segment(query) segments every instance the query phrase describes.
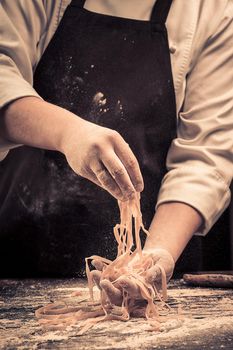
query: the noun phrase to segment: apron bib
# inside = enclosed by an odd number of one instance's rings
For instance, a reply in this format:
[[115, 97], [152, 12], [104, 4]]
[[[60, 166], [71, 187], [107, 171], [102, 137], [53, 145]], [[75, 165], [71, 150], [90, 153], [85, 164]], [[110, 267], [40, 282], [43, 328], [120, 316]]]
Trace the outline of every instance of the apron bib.
[[[154, 6], [150, 21], [143, 21], [110, 16], [96, 13], [83, 9], [84, 1], [73, 0], [66, 10], [60, 24], [39, 63], [34, 76], [34, 86], [37, 91], [46, 101], [62, 107], [89, 121], [118, 131], [130, 146], [139, 162], [144, 180], [145, 188], [141, 196], [142, 211], [145, 227], [149, 226], [154, 214], [154, 209], [161, 181], [166, 171], [165, 163], [168, 150], [172, 140], [176, 134], [176, 107], [167, 35], [165, 24], [172, 0], [157, 0]], [[41, 150], [30, 147], [21, 147], [12, 151], [1, 165], [1, 189], [0, 231], [3, 237], [20, 243], [25, 251], [29, 249], [34, 257], [31, 269], [43, 275], [73, 275], [84, 276], [84, 257], [97, 254], [114, 260], [116, 249], [112, 229], [115, 224], [119, 222], [119, 214], [117, 202], [110, 194], [89, 181], [75, 174], [69, 167], [64, 156], [58, 152]]]

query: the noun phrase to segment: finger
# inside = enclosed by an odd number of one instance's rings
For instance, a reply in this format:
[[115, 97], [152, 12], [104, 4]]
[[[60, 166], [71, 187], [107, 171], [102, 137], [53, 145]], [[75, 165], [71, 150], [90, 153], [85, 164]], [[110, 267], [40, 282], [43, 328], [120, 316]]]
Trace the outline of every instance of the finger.
[[86, 177], [86, 178], [95, 184], [102, 188], [102, 185], [95, 176], [90, 176]]
[[102, 271], [105, 265], [102, 261], [96, 260], [92, 260], [91, 262], [92, 266], [94, 266], [96, 270], [101, 271]]
[[[124, 200], [123, 194], [122, 193], [120, 189], [116, 185], [116, 189], [112, 190], [109, 188], [107, 188], [108, 184], [108, 179], [104, 180], [103, 182], [99, 181], [99, 180], [92, 169], [89, 169], [89, 172], [84, 175], [81, 175], [90, 181], [94, 183], [100, 187], [106, 190], [113, 196], [118, 200]], [[96, 171], [99, 173], [104, 170], [103, 168]], [[114, 187], [115, 189], [114, 182], [111, 187], [111, 183], [109, 186], [112, 188]], [[99, 177], [104, 177], [104, 174], [103, 174]], [[105, 186], [104, 184], [105, 182]]]
[[146, 281], [154, 285], [157, 291], [162, 291], [163, 300], [166, 301], [167, 299], [167, 284], [168, 278], [163, 267], [158, 265], [155, 265], [148, 270], [146, 276]]
[[103, 279], [105, 280], [100, 281], [100, 286], [105, 292], [108, 298], [111, 303], [117, 305], [121, 305], [122, 301], [122, 294], [120, 290], [113, 286], [113, 285], [109, 280]]
[[138, 162], [134, 154], [127, 143], [126, 143], [122, 137], [118, 134], [115, 139], [114, 149], [117, 155], [123, 164], [130, 177], [131, 180], [134, 187], [137, 192], [141, 192], [142, 191], [144, 186], [143, 179]]
[[161, 270], [158, 265], [155, 265], [153, 266], [149, 269], [146, 272], [145, 278], [147, 282], [151, 283], [152, 284], [156, 282], [156, 283], [158, 282], [160, 283], [162, 275], [161, 277]]
[[98, 161], [93, 161], [90, 166], [92, 171], [95, 175], [97, 179], [100, 184], [100, 186], [107, 190], [107, 191], [117, 199], [120, 200], [124, 200], [124, 198], [123, 194], [121, 190], [114, 179], [112, 177], [106, 167]]
[[101, 290], [100, 282], [101, 276], [101, 271], [94, 270], [90, 272], [90, 275], [92, 279], [98, 288]]
[[129, 293], [130, 296], [140, 296], [140, 290], [136, 283], [134, 282], [130, 279], [126, 277], [121, 277], [117, 280], [117, 284]]
[[[150, 249], [145, 249], [144, 247], [143, 254], [148, 255], [148, 254], [152, 256], [154, 266], [156, 270], [159, 269], [158, 272], [159, 276], [161, 274], [166, 273], [166, 276], [168, 282], [172, 276], [175, 265], [175, 262], [171, 254], [166, 250], [162, 248], [157, 248], [152, 250]], [[161, 270], [165, 271], [162, 273]]]
[[102, 187], [101, 183], [100, 182], [97, 178], [94, 173], [90, 168], [89, 171], [84, 172], [80, 175], [83, 177], [94, 183], [100, 187]]
[[135, 193], [135, 189], [133, 185], [125, 167], [115, 153], [111, 151], [108, 151], [102, 159], [104, 165], [120, 189], [126, 201], [127, 200]]

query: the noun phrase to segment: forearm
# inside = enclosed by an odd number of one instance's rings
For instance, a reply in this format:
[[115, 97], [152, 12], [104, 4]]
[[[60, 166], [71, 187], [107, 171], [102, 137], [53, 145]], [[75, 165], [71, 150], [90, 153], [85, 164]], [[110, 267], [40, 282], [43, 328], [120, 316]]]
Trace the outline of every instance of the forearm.
[[129, 146], [117, 132], [111, 129], [103, 127], [88, 121], [64, 109], [46, 102], [36, 97], [26, 97], [12, 102], [8, 107], [1, 110], [0, 121], [0, 137], [15, 144], [23, 144], [35, 147], [59, 151], [64, 154], [69, 165], [74, 172], [98, 185], [106, 190], [112, 195], [119, 200], [128, 200], [135, 191], [141, 191], [143, 187], [143, 180], [137, 160]]
[[81, 119], [68, 111], [64, 109], [46, 102], [36, 97], [24, 97], [13, 102], [1, 111], [0, 120], [0, 131], [1, 137], [11, 142], [18, 144], [23, 144], [46, 149], [62, 151], [62, 142], [66, 130], [70, 130], [79, 123], [81, 124]]
[[194, 209], [190, 206], [183, 203], [177, 202], [171, 202], [162, 204], [158, 207], [149, 229], [150, 235], [147, 239], [145, 245], [144, 250], [152, 250], [156, 248], [161, 248], [165, 249], [172, 255], [174, 260], [176, 261], [193, 235], [202, 224], [202, 218], [200, 214]]

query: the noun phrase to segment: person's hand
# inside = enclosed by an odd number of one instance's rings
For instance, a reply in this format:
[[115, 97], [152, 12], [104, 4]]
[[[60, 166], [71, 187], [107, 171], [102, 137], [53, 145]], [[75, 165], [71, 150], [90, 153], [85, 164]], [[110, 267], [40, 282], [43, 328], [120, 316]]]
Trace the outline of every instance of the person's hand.
[[145, 276], [146, 281], [151, 284], [154, 284], [157, 290], [161, 291], [163, 287], [163, 282], [162, 275], [164, 272], [166, 279], [167, 284], [171, 278], [172, 277], [175, 265], [175, 262], [171, 254], [165, 249], [161, 248], [157, 248], [155, 249], [144, 249], [143, 254], [146, 255], [151, 255], [153, 260], [153, 266], [149, 269], [146, 271]]
[[79, 175], [87, 179], [104, 188], [118, 200], [126, 200], [132, 197], [135, 192], [141, 192], [143, 189], [143, 181], [138, 162], [129, 146], [124, 140], [118, 132], [89, 122], [77, 117], [77, 125], [72, 126], [69, 130], [64, 132], [63, 145], [63, 151], [71, 168]]
[[[104, 290], [108, 298], [111, 303], [117, 305], [121, 305], [122, 301], [122, 295], [123, 291], [127, 292], [130, 298], [142, 299], [139, 287], [130, 276], [125, 276], [123, 275], [118, 278], [116, 282], [112, 283], [109, 279], [101, 279], [101, 270], [103, 269], [103, 265], [97, 261], [93, 261], [92, 263], [95, 267], [97, 269], [91, 272], [94, 283], [99, 287], [97, 288]], [[145, 268], [145, 272], [140, 275], [147, 283], [152, 284], [156, 287], [157, 291], [162, 291], [162, 273], [165, 272], [166, 278], [167, 283], [172, 276], [175, 264], [174, 260], [170, 253], [166, 250], [161, 248], [157, 248], [153, 250], [147, 250], [143, 251], [143, 257], [150, 256], [153, 261], [153, 266], [148, 269]], [[140, 262], [136, 256], [129, 264], [129, 269], [131, 269], [133, 264], [138, 264], [139, 266]]]

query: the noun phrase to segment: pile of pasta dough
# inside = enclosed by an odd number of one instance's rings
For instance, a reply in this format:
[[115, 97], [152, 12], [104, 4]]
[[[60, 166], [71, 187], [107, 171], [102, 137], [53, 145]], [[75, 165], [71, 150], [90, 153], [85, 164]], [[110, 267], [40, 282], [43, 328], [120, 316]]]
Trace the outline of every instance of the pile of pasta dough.
[[[113, 228], [113, 232], [118, 246], [118, 250], [116, 258], [112, 261], [99, 256], [93, 256], [86, 258], [86, 272], [90, 297], [88, 301], [84, 300], [80, 301], [77, 306], [70, 307], [63, 301], [49, 304], [36, 310], [36, 316], [41, 324], [51, 329], [63, 329], [71, 325], [79, 326], [78, 334], [82, 334], [99, 322], [109, 320], [117, 320], [126, 321], [133, 317], [144, 317], [149, 321], [153, 329], [159, 330], [160, 324], [160, 314], [159, 309], [170, 308], [165, 302], [167, 298], [167, 289], [165, 272], [161, 266], [161, 278], [162, 292], [158, 291], [154, 283], [150, 283], [145, 279], [146, 271], [153, 266], [153, 255], [147, 254], [143, 254], [141, 243], [140, 234], [141, 229], [147, 235], [149, 235], [142, 222], [142, 216], [140, 208], [140, 199], [139, 195], [132, 200], [124, 202], [118, 202], [120, 213], [120, 223]], [[118, 281], [123, 276], [133, 281], [139, 291], [138, 296], [132, 295], [124, 288], [119, 288], [121, 297], [121, 301], [115, 304], [109, 298], [104, 288], [99, 287], [106, 280], [118, 287]], [[94, 300], [93, 288], [96, 283], [99, 289], [99, 295], [98, 300]], [[94, 277], [96, 270], [89, 268], [92, 263], [98, 270], [99, 279], [97, 284]]]

